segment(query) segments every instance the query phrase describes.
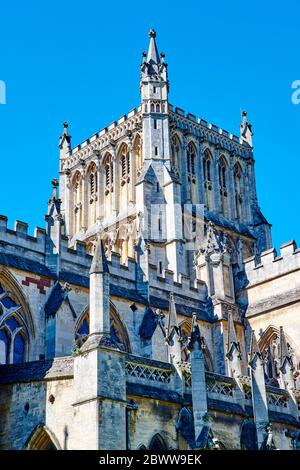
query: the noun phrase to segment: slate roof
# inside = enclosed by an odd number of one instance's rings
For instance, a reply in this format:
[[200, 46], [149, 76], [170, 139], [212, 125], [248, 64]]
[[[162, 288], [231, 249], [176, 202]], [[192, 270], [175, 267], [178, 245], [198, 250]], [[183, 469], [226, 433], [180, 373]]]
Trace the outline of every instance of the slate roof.
[[0, 252], [0, 264], [7, 266], [14, 267], [18, 269], [49, 277], [53, 277], [49, 269], [43, 264], [37, 261], [25, 258], [8, 253]]
[[7, 384], [27, 382], [46, 380], [61, 378], [69, 378], [73, 376], [73, 357], [71, 356], [45, 360], [28, 362], [19, 364], [5, 365], [0, 365], [0, 384]]

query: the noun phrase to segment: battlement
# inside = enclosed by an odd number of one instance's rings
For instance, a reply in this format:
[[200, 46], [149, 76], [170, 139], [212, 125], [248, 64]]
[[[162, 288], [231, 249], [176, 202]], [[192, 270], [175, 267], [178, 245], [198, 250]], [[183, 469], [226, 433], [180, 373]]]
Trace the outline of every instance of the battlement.
[[113, 141], [115, 141], [122, 137], [126, 136], [126, 132], [134, 129], [134, 128], [139, 121], [141, 116], [141, 106], [132, 109], [130, 112], [121, 116], [118, 120], [114, 121], [109, 125], [82, 142], [66, 153], [66, 158], [71, 165], [78, 163], [80, 159], [83, 159], [96, 150], [100, 150], [108, 145]]
[[154, 292], [156, 290], [165, 291], [166, 295], [166, 298], [168, 298], [170, 292], [173, 292], [174, 294], [183, 295], [189, 298], [197, 300], [200, 298], [204, 300], [207, 294], [207, 288], [206, 284], [202, 281], [198, 280], [193, 281], [190, 277], [180, 273], [177, 281], [172, 270], [164, 269], [160, 275], [157, 271], [157, 266], [153, 264], [149, 264], [149, 284]]
[[208, 132], [220, 138], [221, 137], [224, 142], [230, 145], [230, 149], [232, 146], [232, 144], [237, 144], [237, 146], [242, 152], [244, 156], [249, 156], [249, 151], [250, 147], [248, 147], [244, 144], [242, 144], [241, 140], [238, 136], [227, 131], [214, 124], [209, 123], [205, 120], [201, 118], [197, 118], [194, 114], [187, 113], [182, 109], [169, 104], [169, 109], [177, 122], [182, 120], [186, 121], [186, 124], [190, 124], [192, 128], [196, 126], [203, 131], [204, 135]]
[[28, 224], [22, 221], [16, 220], [14, 223], [14, 229], [10, 229], [8, 226], [8, 219], [5, 215], [0, 215], [0, 250], [8, 253], [15, 254], [22, 253], [24, 256], [31, 257], [36, 261], [43, 261], [44, 257], [45, 249], [46, 231], [39, 227], [34, 228], [34, 236], [28, 234]]
[[244, 263], [246, 275], [250, 283], [254, 284], [266, 281], [292, 272], [300, 269], [300, 250], [297, 246], [295, 241], [293, 240], [280, 245], [280, 255], [278, 255], [276, 249], [272, 248], [261, 253], [259, 259], [252, 257], [245, 260]]

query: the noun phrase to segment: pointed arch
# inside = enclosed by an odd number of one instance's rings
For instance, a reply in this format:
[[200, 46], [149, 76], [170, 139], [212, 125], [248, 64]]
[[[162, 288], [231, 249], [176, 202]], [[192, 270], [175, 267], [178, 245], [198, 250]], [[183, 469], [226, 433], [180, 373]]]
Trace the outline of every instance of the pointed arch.
[[194, 205], [198, 202], [197, 179], [197, 149], [195, 143], [192, 141], [190, 141], [187, 146], [187, 164], [188, 180], [190, 185], [191, 201]]
[[228, 201], [228, 164], [226, 159], [224, 155], [221, 155], [219, 159], [218, 166], [219, 186], [220, 190], [221, 204], [221, 208], [222, 214], [224, 217], [228, 217], [228, 210], [229, 206]]
[[88, 195], [88, 227], [96, 223], [96, 206], [98, 196], [97, 192], [98, 182], [98, 171], [97, 166], [95, 162], [91, 162], [87, 169]]
[[27, 441], [25, 448], [27, 450], [62, 450], [57, 439], [51, 431], [44, 425], [39, 424], [34, 430], [31, 435]]
[[[110, 302], [110, 330], [112, 339], [115, 341], [121, 350], [131, 353], [131, 346], [129, 336], [127, 329], [118, 312], [115, 306], [111, 300]], [[79, 348], [84, 343], [87, 338], [89, 334], [89, 307], [87, 306], [79, 317], [76, 321], [75, 326], [75, 340]]]
[[112, 214], [113, 204], [113, 191], [114, 177], [113, 160], [112, 153], [106, 152], [103, 158], [102, 162], [102, 166], [103, 184], [102, 183], [103, 191], [103, 214], [105, 218], [108, 217]]
[[[189, 340], [192, 328], [192, 323], [190, 319], [186, 319], [188, 320], [185, 320], [179, 325], [183, 339], [182, 344], [182, 360], [185, 362], [190, 362], [190, 352], [189, 352], [187, 347]], [[206, 342], [205, 338], [202, 338], [205, 345], [205, 351], [204, 355], [205, 359], [205, 370], [209, 372], [213, 372], [214, 370], [213, 362], [211, 354]]]
[[127, 209], [130, 199], [130, 188], [129, 183], [130, 185], [131, 172], [130, 157], [129, 148], [127, 143], [123, 142], [120, 147], [118, 151], [117, 156], [119, 162], [120, 168], [120, 176], [119, 203], [119, 207], [120, 211]]
[[35, 335], [35, 329], [31, 313], [21, 287], [15, 278], [7, 269], [3, 268], [0, 272], [0, 360], [0, 364], [9, 364], [26, 362], [29, 358], [29, 350], [30, 344]]
[[165, 441], [162, 436], [158, 433], [156, 433], [152, 438], [149, 445], [149, 450], [153, 452], [167, 450], [168, 448]]
[[[258, 346], [265, 360], [265, 371], [268, 383], [275, 386], [279, 386], [279, 382], [280, 352], [280, 329], [273, 325], [269, 325], [263, 333], [258, 342]], [[292, 360], [295, 368], [299, 368], [299, 353], [297, 345], [293, 342], [291, 338], [284, 332], [287, 342], [287, 346], [290, 351]]]
[[178, 177], [179, 174], [179, 170], [181, 163], [181, 154], [182, 146], [178, 134], [174, 134], [172, 137], [171, 146], [171, 166], [173, 170]]
[[205, 200], [205, 204], [208, 210], [211, 211], [214, 209], [213, 200], [213, 192], [212, 173], [213, 169], [212, 167], [213, 157], [211, 152], [209, 148], [206, 148], [204, 151], [202, 163], [203, 167], [204, 188]]
[[241, 222], [243, 218], [243, 200], [244, 188], [243, 173], [242, 168], [239, 162], [236, 162], [234, 166], [233, 172], [234, 174], [234, 182], [235, 200], [236, 214], [236, 218], [238, 222]]

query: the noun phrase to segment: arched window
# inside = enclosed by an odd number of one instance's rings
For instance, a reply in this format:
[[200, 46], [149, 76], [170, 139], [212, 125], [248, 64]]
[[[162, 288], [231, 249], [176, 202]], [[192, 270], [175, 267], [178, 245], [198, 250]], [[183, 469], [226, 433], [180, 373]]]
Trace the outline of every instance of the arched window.
[[213, 202], [213, 194], [212, 173], [212, 157], [211, 153], [209, 149], [204, 150], [203, 165], [203, 175], [204, 179], [205, 199], [205, 204], [208, 210], [212, 211], [214, 207]]
[[[189, 363], [190, 361], [190, 352], [188, 349], [188, 344], [190, 339], [191, 329], [191, 322], [184, 321], [180, 326], [181, 336], [182, 340], [181, 343], [182, 349], [182, 353], [181, 357], [183, 362], [185, 362]], [[205, 355], [205, 370], [208, 371], [213, 372], [214, 369], [213, 364], [212, 358], [206, 343], [205, 339], [203, 337], [203, 339], [205, 346], [204, 357]]]
[[1, 296], [0, 303], [0, 310], [1, 314], [0, 319], [0, 364], [12, 364], [21, 363], [26, 361], [28, 357], [29, 330], [26, 322], [22, 306], [15, 301], [13, 295], [10, 291], [6, 291], [0, 283], [0, 292]]
[[226, 160], [224, 156], [221, 156], [219, 162], [218, 168], [219, 178], [219, 182], [221, 201], [221, 208], [222, 214], [226, 217], [228, 217], [228, 190], [227, 185], [228, 187], [227, 176], [227, 164]]
[[167, 446], [164, 440], [161, 436], [160, 434], [157, 434], [152, 437], [149, 447], [149, 450], [153, 452], [167, 450]]
[[190, 142], [187, 147], [187, 164], [188, 178], [190, 186], [191, 192], [191, 200], [194, 205], [198, 202], [197, 193], [197, 188], [196, 167], [196, 148], [192, 141]]
[[177, 176], [179, 175], [180, 161], [180, 150], [181, 148], [180, 141], [177, 135], [174, 135], [172, 138], [171, 155], [171, 166], [174, 172]]
[[97, 167], [95, 163], [92, 163], [89, 167], [87, 172], [88, 178], [88, 208], [89, 206], [88, 213], [88, 226], [90, 226], [96, 223], [96, 216], [97, 194]]
[[[265, 362], [265, 374], [267, 383], [273, 386], [279, 387], [280, 369], [280, 334], [279, 329], [271, 325], [264, 331], [258, 343], [259, 348], [264, 358]], [[285, 333], [285, 336], [287, 340], [287, 345], [290, 355], [290, 356], [295, 368], [299, 368], [299, 360], [294, 349], [291, 345], [291, 340], [290, 340]]]
[[234, 177], [235, 197], [236, 213], [236, 217], [239, 222], [241, 222], [243, 218], [243, 180], [242, 169], [239, 163], [236, 163], [234, 167]]
[[112, 214], [113, 202], [113, 188], [114, 178], [113, 161], [111, 153], [106, 153], [103, 159], [102, 165], [103, 183], [103, 213], [104, 217], [108, 217]]
[[74, 223], [73, 228], [75, 233], [79, 232], [82, 226], [82, 177], [81, 173], [78, 171], [74, 174], [73, 181], [73, 199]]
[[[112, 303], [111, 302], [110, 309], [110, 331], [112, 340], [116, 343], [120, 350], [128, 352], [131, 352], [131, 349], [129, 337], [126, 328]], [[89, 311], [87, 310], [81, 317], [75, 327], [75, 340], [77, 347], [81, 347], [86, 340], [89, 334]]]
[[118, 154], [121, 169], [120, 174], [121, 175], [120, 180], [119, 203], [119, 207], [121, 211], [127, 209], [130, 199], [130, 180], [131, 176], [130, 159], [129, 149], [128, 145], [123, 143]]

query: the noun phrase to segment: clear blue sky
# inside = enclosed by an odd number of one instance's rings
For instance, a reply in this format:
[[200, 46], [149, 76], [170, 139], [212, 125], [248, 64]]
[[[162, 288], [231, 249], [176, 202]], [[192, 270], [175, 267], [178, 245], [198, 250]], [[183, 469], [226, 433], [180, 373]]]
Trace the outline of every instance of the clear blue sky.
[[261, 207], [265, 215], [273, 225], [273, 238], [275, 247], [292, 238], [300, 239], [299, 198], [300, 142], [300, 107], [291, 103], [291, 83], [300, 78], [299, 61], [299, 2], [251, 1], [188, 1], [157, 2], [125, 1], [104, 2], [89, 0], [82, 2], [21, 0], [1, 5], [0, 54], [0, 79], [7, 83], [7, 105], [0, 105], [1, 198], [0, 213], [8, 216], [11, 228], [15, 219], [28, 221], [31, 234], [35, 226], [44, 226], [44, 215], [51, 190], [51, 178], [58, 176], [58, 138], [65, 120], [69, 121], [73, 146], [139, 104], [139, 67], [142, 51], [148, 47], [148, 30], [152, 27], [156, 29], [158, 47], [165, 52], [169, 67], [170, 89], [170, 102], [231, 132], [238, 133], [241, 107], [246, 109], [253, 125], [258, 193]]

